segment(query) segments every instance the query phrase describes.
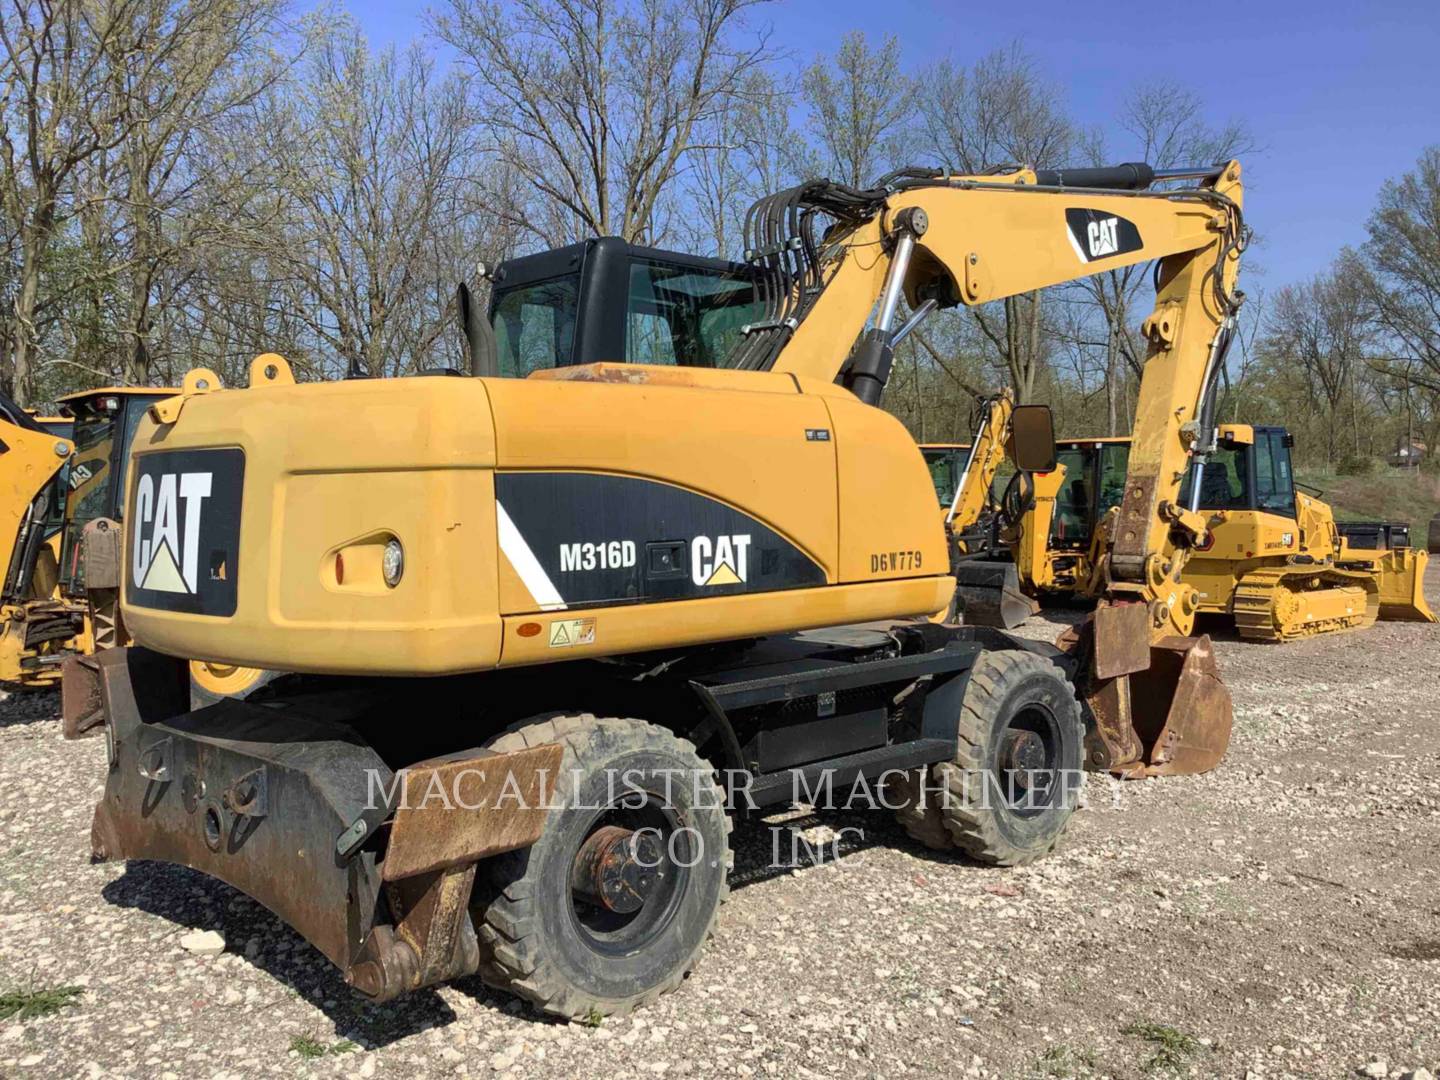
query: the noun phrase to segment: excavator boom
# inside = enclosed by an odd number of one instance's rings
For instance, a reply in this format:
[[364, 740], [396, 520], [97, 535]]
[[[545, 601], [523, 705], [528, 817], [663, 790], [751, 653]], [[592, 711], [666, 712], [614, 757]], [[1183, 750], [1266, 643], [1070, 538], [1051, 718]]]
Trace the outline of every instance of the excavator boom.
[[[1089, 672], [1085, 693], [1098, 722], [1089, 747], [1091, 763], [1125, 776], [1201, 771], [1218, 762], [1228, 741], [1233, 712], [1207, 638], [1189, 639], [1199, 598], [1180, 576], [1192, 545], [1205, 535], [1205, 518], [1179, 502], [1180, 486], [1193, 463], [1200, 472], [1216, 440], [1212, 403], [1241, 296], [1234, 288], [1243, 245], [1241, 165], [1233, 161], [1210, 168], [1158, 174], [1144, 165], [1058, 174], [1023, 170], [1000, 176], [952, 176], [912, 170], [893, 175], [875, 189], [859, 190], [824, 182], [805, 184], [762, 201], [751, 213], [750, 257], [765, 271], [769, 309], [740, 351], [740, 365], [820, 379], [840, 378], [863, 402], [878, 403], [893, 363], [896, 319], [902, 294], [919, 317], [936, 306], [975, 306], [1119, 267], [1156, 261], [1157, 307], [1143, 325], [1149, 344], [1138, 400], [1132, 453], [1117, 524], [1102, 556], [1103, 600], [1073, 647]], [[1199, 180], [1198, 187], [1145, 191], [1154, 180]], [[818, 213], [837, 222], [820, 238], [812, 231]]]

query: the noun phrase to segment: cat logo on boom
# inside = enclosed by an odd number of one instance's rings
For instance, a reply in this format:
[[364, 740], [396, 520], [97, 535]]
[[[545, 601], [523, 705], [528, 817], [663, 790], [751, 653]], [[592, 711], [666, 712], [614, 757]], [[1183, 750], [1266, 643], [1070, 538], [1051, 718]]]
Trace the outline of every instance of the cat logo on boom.
[[211, 496], [213, 477], [209, 472], [142, 474], [137, 483], [135, 501], [135, 540], [133, 548], [133, 580], [140, 588], [163, 592], [195, 594], [198, 588], [199, 543], [204, 502]]
[[1139, 250], [1143, 246], [1138, 229], [1134, 223], [1120, 216], [1087, 209], [1071, 207], [1066, 210], [1067, 233], [1071, 246], [1083, 264]]
[[747, 580], [748, 560], [748, 550], [751, 540], [750, 534], [732, 534], [715, 537], [695, 536], [691, 542], [691, 558], [692, 580], [698, 587], [742, 584]]

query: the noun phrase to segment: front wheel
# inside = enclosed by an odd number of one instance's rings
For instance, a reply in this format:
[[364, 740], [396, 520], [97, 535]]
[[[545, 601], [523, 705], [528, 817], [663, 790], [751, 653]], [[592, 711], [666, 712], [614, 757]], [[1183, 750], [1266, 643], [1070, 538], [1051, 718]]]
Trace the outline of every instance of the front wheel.
[[472, 909], [482, 949], [481, 977], [490, 984], [514, 992], [549, 1014], [570, 1018], [626, 1012], [681, 984], [712, 931], [727, 890], [730, 821], [712, 767], [699, 757], [693, 745], [656, 726], [634, 719], [602, 719], [586, 714], [526, 722], [494, 739], [489, 748], [504, 752], [558, 741], [565, 750], [544, 833], [533, 846], [498, 857], [481, 868]]
[[1081, 777], [1084, 729], [1075, 689], [1058, 667], [1041, 656], [1017, 650], [983, 652], [971, 673], [961, 707], [956, 757], [933, 767], [923, 787], [912, 773], [896, 789], [903, 804], [896, 812], [897, 819], [911, 836], [934, 849], [957, 848], [978, 861], [1007, 867], [1032, 862], [1055, 848], [1069, 822]]

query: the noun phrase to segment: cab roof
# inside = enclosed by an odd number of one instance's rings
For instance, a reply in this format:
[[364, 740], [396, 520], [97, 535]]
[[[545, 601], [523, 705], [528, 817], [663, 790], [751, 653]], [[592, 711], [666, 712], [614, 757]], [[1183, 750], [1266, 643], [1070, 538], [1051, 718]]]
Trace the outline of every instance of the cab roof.
[[95, 397], [120, 395], [165, 397], [178, 395], [181, 391], [177, 388], [151, 387], [112, 387], [95, 388], [76, 392], [62, 396], [56, 399], [59, 403], [70, 403], [84, 401]]

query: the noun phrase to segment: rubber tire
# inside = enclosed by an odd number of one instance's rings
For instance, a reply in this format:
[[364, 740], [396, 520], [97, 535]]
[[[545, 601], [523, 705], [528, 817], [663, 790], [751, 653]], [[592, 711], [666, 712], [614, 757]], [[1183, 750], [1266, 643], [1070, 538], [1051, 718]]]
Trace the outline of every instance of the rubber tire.
[[1084, 725], [1074, 688], [1060, 668], [1046, 658], [1019, 649], [982, 652], [971, 673], [962, 704], [958, 730], [958, 749], [954, 761], [937, 764], [931, 771], [932, 785], [945, 787], [948, 798], [921, 800], [917, 776], [912, 772], [889, 788], [892, 804], [904, 802], [895, 812], [896, 820], [912, 838], [935, 850], [958, 849], [979, 862], [997, 866], [1014, 866], [1033, 862], [1056, 848], [1069, 822], [1074, 806], [1053, 807], [1033, 817], [1021, 818], [1002, 807], [986, 806], [965, 788], [964, 775], [992, 768], [999, 749], [999, 736], [1015, 713], [1031, 704], [1043, 705], [1056, 720], [1060, 735], [1059, 767], [1077, 777], [1083, 765]]
[[[482, 954], [480, 977], [488, 984], [514, 993], [549, 1015], [570, 1019], [622, 1013], [647, 1004], [681, 984], [717, 924], [720, 906], [728, 896], [727, 873], [733, 862], [728, 838], [733, 824], [724, 808], [724, 793], [714, 781], [712, 765], [700, 758], [694, 746], [663, 728], [636, 719], [603, 719], [586, 713], [522, 721], [488, 743], [486, 747], [501, 752], [558, 742], [564, 747], [561, 776], [543, 835], [533, 846], [497, 857], [479, 866], [472, 909]], [[682, 822], [698, 831], [705, 854], [691, 870], [689, 886], [658, 942], [621, 958], [601, 958], [580, 940], [570, 921], [570, 859], [592, 814], [567, 806], [578, 786], [582, 801], [592, 804], [587, 785], [604, 780], [606, 769], [677, 769], [706, 778], [711, 789], [696, 806], [692, 784], [675, 782], [671, 790]], [[579, 786], [569, 781], [572, 769], [582, 774]]]

